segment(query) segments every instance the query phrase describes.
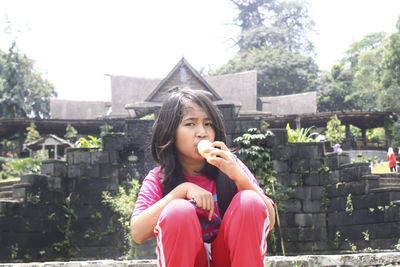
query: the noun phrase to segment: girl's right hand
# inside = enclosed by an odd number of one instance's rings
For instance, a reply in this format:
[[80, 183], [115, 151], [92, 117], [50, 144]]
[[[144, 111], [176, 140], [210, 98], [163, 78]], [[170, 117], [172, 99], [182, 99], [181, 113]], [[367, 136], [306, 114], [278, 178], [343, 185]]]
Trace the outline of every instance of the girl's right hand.
[[208, 191], [195, 184], [187, 182], [181, 184], [171, 191], [170, 193], [174, 194], [176, 193], [179, 195], [178, 198], [185, 198], [192, 201], [196, 207], [197, 207], [203, 210], [209, 211], [209, 215], [208, 217], [209, 221], [211, 221], [213, 213], [214, 213], [214, 202], [212, 194]]

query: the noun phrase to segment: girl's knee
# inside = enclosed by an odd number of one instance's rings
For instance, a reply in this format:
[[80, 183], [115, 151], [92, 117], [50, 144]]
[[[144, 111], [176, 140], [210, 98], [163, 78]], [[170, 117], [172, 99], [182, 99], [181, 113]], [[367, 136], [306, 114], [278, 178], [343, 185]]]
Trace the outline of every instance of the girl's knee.
[[259, 210], [263, 211], [266, 210], [266, 206], [264, 202], [260, 196], [259, 197], [258, 193], [252, 190], [244, 190], [239, 192], [238, 192], [235, 198], [237, 197], [240, 208], [244, 210], [245, 211], [250, 211]]
[[160, 218], [164, 219], [170, 219], [177, 223], [181, 221], [185, 221], [193, 217], [193, 218], [197, 219], [195, 208], [189, 201], [182, 199], [175, 199], [168, 203], [161, 213]]

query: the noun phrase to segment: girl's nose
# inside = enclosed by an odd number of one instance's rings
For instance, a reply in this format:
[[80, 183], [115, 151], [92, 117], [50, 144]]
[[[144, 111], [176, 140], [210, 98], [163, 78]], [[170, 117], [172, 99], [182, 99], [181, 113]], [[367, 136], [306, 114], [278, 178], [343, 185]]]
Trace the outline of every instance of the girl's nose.
[[201, 125], [201, 123], [198, 127], [197, 132], [197, 137], [202, 138], [203, 138], [207, 136], [207, 132], [204, 126], [205, 125]]

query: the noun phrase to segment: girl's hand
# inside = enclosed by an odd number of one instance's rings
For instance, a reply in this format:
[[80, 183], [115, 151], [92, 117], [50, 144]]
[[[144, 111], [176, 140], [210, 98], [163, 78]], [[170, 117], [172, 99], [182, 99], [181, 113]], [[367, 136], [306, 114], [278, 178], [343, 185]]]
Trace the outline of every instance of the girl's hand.
[[179, 192], [178, 194], [182, 195], [182, 197], [187, 199], [191, 201], [194, 205], [202, 210], [203, 210], [209, 211], [209, 214], [208, 219], [211, 221], [214, 211], [214, 202], [212, 194], [208, 191], [195, 184], [187, 182], [181, 184], [171, 191], [172, 194]]
[[237, 176], [241, 174], [241, 170], [237, 162], [235, 157], [224, 143], [219, 141], [215, 141], [211, 146], [215, 148], [205, 151], [207, 155], [206, 159], [208, 163], [212, 164], [218, 168], [227, 175], [233, 180], [235, 181]]

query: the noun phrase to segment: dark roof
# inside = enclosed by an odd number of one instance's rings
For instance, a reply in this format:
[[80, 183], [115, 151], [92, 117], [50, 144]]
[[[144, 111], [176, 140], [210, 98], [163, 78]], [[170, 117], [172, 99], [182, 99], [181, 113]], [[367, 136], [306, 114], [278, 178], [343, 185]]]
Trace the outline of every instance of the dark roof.
[[371, 129], [379, 127], [384, 127], [385, 120], [391, 116], [395, 121], [398, 119], [398, 115], [395, 113], [387, 111], [336, 111], [334, 112], [325, 112], [306, 114], [297, 115], [267, 116], [263, 119], [270, 124], [270, 128], [285, 128], [287, 123], [291, 123], [290, 124], [292, 128], [296, 127], [296, 121], [300, 120], [301, 127], [305, 127], [304, 128], [313, 126], [318, 127], [325, 127], [332, 116], [336, 115], [341, 122], [342, 125], [351, 124], [359, 128], [364, 129]]
[[[182, 58], [175, 66], [170, 72], [154, 89], [148, 96], [145, 100], [146, 101], [151, 102], [155, 101], [153, 99], [158, 92], [163, 88], [180, 69], [182, 67], [186, 67], [191, 73], [199, 82], [201, 84], [213, 95], [215, 101], [216, 100], [222, 100], [221, 96], [217, 93], [201, 75], [187, 62], [185, 58], [182, 57]], [[175, 84], [179, 87], [180, 84]], [[182, 83], [182, 81], [179, 81], [179, 83]], [[182, 87], [185, 85], [181, 85]]]
[[65, 133], [66, 127], [69, 124], [73, 126], [78, 132], [78, 134], [88, 135], [89, 134], [96, 135], [100, 133], [100, 127], [106, 123], [114, 127], [113, 130], [115, 132], [122, 132], [124, 129], [124, 119], [107, 119], [85, 120], [74, 120], [52, 119], [39, 119], [17, 118], [0, 118], [0, 137], [4, 137], [7, 138], [19, 132], [23, 134], [27, 132], [26, 128], [30, 126], [31, 122], [35, 123], [36, 128], [41, 135], [51, 134], [55, 134], [62, 137]]
[[51, 118], [56, 119], [96, 119], [107, 115], [111, 106], [111, 101], [87, 101], [65, 100], [52, 98], [50, 101]]

